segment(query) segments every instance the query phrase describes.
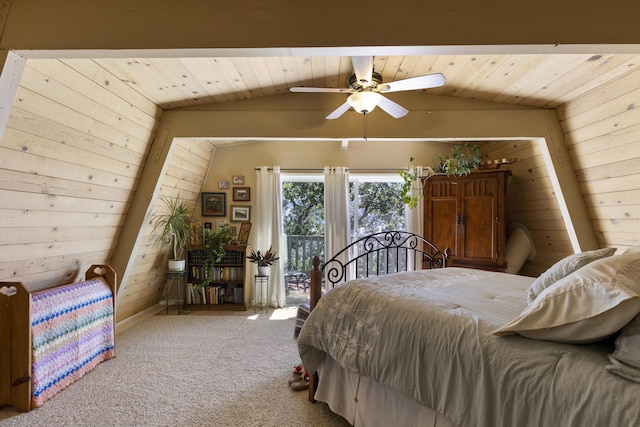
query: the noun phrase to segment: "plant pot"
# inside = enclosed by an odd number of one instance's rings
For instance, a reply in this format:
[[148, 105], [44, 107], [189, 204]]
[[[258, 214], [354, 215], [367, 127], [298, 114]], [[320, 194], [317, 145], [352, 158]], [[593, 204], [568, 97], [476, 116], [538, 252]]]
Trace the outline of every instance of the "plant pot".
[[185, 260], [181, 260], [171, 259], [168, 262], [168, 270], [171, 271], [184, 271], [185, 269]]
[[261, 276], [269, 276], [269, 267], [267, 266], [258, 266], [258, 275]]

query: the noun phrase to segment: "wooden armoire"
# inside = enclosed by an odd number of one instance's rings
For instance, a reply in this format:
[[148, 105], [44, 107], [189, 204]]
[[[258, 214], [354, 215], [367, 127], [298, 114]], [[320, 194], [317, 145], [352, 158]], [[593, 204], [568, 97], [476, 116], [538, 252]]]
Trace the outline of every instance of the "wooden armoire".
[[505, 266], [504, 252], [505, 248], [505, 206], [507, 181], [511, 174], [510, 170], [475, 171], [469, 175], [457, 176], [435, 175], [425, 179], [423, 189], [424, 201], [424, 230], [425, 238], [431, 241], [441, 250], [450, 249], [452, 253], [446, 265], [504, 272]]

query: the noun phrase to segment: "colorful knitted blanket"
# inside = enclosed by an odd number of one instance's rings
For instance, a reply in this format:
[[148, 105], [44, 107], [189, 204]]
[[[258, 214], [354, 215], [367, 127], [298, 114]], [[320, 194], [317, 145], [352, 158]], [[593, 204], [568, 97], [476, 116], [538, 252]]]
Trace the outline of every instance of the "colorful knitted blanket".
[[114, 357], [114, 322], [113, 297], [111, 289], [103, 279], [99, 278], [83, 282], [47, 289], [33, 294], [31, 310], [32, 350], [32, 408], [38, 407], [57, 393], [83, 376], [101, 362]]

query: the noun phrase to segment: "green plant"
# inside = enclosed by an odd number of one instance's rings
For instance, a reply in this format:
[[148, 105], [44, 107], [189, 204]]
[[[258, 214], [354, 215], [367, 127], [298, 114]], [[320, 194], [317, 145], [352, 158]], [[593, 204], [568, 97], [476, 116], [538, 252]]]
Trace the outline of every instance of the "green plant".
[[259, 251], [252, 250], [251, 254], [247, 257], [251, 262], [256, 264], [260, 267], [265, 267], [270, 266], [276, 262], [279, 258], [276, 253], [271, 246], [268, 250], [263, 253]]
[[205, 255], [203, 263], [203, 278], [201, 282], [193, 285], [195, 292], [196, 303], [199, 303], [199, 290], [211, 283], [213, 276], [215, 265], [221, 261], [226, 254], [226, 246], [229, 245], [232, 239], [231, 229], [228, 224], [221, 227], [219, 227], [212, 233], [206, 234], [204, 238], [204, 249]]
[[191, 218], [193, 214], [193, 207], [185, 200], [179, 197], [171, 198], [173, 197], [159, 196], [160, 200], [166, 205], [166, 213], [157, 213], [153, 215], [151, 221], [154, 226], [153, 232], [161, 231], [157, 241], [163, 245], [172, 245], [173, 255], [174, 259], [181, 259], [185, 247], [189, 244], [192, 235]]
[[205, 234], [204, 245], [205, 256], [203, 265], [204, 277], [202, 282], [199, 287], [205, 286], [211, 282], [213, 275], [215, 264], [220, 262], [224, 257], [226, 253], [226, 246], [229, 245], [232, 239], [231, 229], [229, 225], [225, 225], [217, 228], [213, 233]]
[[433, 160], [435, 165], [436, 172], [445, 173], [448, 175], [456, 175], [460, 176], [470, 174], [471, 170], [479, 167], [482, 160], [482, 156], [480, 152], [480, 148], [478, 144], [465, 143], [467, 144], [454, 146], [451, 150], [451, 155], [449, 156], [436, 155]]
[[401, 197], [404, 203], [411, 209], [415, 208], [417, 206], [422, 194], [421, 193], [420, 188], [414, 188], [419, 177], [417, 168], [411, 167], [411, 163], [415, 159], [411, 156], [410, 161], [410, 165], [405, 169], [398, 170], [399, 175], [404, 180], [401, 189]]

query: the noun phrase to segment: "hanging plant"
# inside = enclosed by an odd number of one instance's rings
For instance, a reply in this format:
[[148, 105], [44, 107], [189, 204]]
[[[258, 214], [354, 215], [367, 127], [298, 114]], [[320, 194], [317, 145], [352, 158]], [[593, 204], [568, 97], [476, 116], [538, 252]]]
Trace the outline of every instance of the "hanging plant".
[[[417, 207], [418, 203], [422, 196], [421, 188], [419, 188], [419, 178], [418, 169], [412, 166], [411, 163], [415, 159], [411, 156], [409, 164], [405, 169], [398, 170], [398, 172], [403, 181], [401, 188], [401, 196], [403, 203], [411, 209]], [[416, 189], [416, 182], [418, 182], [418, 186]]]

